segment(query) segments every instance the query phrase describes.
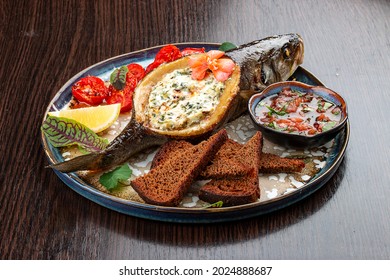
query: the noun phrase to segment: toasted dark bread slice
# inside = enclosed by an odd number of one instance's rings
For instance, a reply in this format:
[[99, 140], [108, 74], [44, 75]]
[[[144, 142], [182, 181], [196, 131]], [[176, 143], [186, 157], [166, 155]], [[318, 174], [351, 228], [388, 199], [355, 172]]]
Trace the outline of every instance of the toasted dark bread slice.
[[172, 140], [167, 142], [163, 145], [161, 147], [157, 152], [152, 161], [151, 165], [151, 169], [155, 168], [159, 165], [163, 163], [168, 159], [172, 157], [174, 157], [186, 150], [187, 150], [194, 146], [190, 143], [186, 141], [182, 140]]
[[219, 201], [223, 201], [223, 207], [235, 206], [249, 203], [257, 201], [260, 196], [259, 194], [258, 177], [254, 176], [248, 176], [243, 178], [214, 179], [209, 182], [201, 188], [199, 194], [199, 198], [204, 201], [210, 203], [214, 203]]
[[[274, 154], [266, 153], [262, 153], [260, 157], [259, 173], [278, 173], [283, 172], [288, 173], [301, 172], [305, 166], [305, 162], [303, 160], [299, 159], [284, 158]], [[240, 160], [240, 156], [236, 153], [243, 145], [229, 138], [224, 144], [216, 155], [213, 161], [218, 162], [220, 158], [235, 156]], [[202, 171], [203, 178], [215, 178], [211, 171], [213, 167], [212, 165], [209, 165], [203, 173]]]
[[262, 136], [260, 132], [258, 132], [244, 145], [243, 145], [235, 155], [244, 164], [250, 167], [252, 171], [247, 175], [243, 177], [222, 179], [213, 179], [201, 188], [199, 194], [199, 198], [204, 201], [211, 203], [214, 203], [218, 201], [222, 201], [224, 206], [231, 206], [245, 204], [257, 201], [260, 195], [258, 172], [258, 168], [260, 161], [262, 146]]
[[193, 146], [184, 152], [180, 153], [173, 157], [169, 157], [166, 161], [152, 169], [148, 173], [133, 180], [131, 184], [134, 189], [145, 202], [156, 205], [169, 206], [178, 206], [184, 195], [194, 180], [198, 177], [200, 173], [214, 156], [227, 138], [226, 130], [223, 129], [205, 141]]
[[[235, 158], [237, 153], [242, 147], [243, 145], [229, 138], [222, 146], [208, 166], [200, 173], [200, 179], [227, 178], [248, 175], [251, 169], [244, 165]], [[259, 173], [278, 173], [282, 172], [287, 173], [301, 172], [305, 165], [304, 160], [298, 159], [284, 158], [274, 154], [266, 153], [262, 153], [260, 158]], [[151, 168], [155, 168], [159, 164], [160, 164], [170, 157], [175, 156], [175, 154], [179, 153], [193, 145], [185, 141], [174, 141], [176, 140], [165, 143], [154, 157]]]
[[284, 158], [274, 154], [266, 153], [262, 153], [261, 159], [260, 161], [259, 172], [262, 173], [278, 173], [282, 172], [287, 173], [301, 172], [304, 167], [305, 167], [305, 163], [304, 161], [300, 159]]
[[[201, 172], [199, 179], [206, 178], [204, 179], [244, 176], [251, 172], [251, 168], [238, 160], [234, 158], [234, 153], [226, 153], [225, 144], [228, 140], [222, 145], [222, 146], [218, 152], [207, 167]], [[191, 143], [183, 141], [172, 140], [163, 145], [160, 149], [156, 154], [153, 160], [151, 165], [151, 169], [156, 167], [166, 161], [169, 157], [173, 157], [193, 147]], [[222, 152], [222, 156], [218, 154]]]

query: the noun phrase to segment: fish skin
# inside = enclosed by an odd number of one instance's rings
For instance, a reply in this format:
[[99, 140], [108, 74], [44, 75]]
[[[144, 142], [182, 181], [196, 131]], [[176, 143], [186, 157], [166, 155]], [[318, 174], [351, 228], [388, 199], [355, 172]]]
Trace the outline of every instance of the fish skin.
[[[256, 91], [261, 91], [271, 84], [277, 82], [287, 80], [293, 73], [300, 64], [302, 64], [304, 56], [304, 48], [303, 41], [300, 34], [293, 34], [278, 35], [269, 37], [242, 45], [225, 53], [229, 57], [240, 66], [241, 70], [240, 85], [240, 94], [247, 99]], [[284, 51], [288, 48], [289, 56], [284, 58]]]
[[[303, 42], [301, 38], [298, 34], [288, 34], [269, 37], [240, 46], [225, 53], [239, 65], [241, 69], [240, 84], [240, 98], [237, 102], [236, 110], [236, 114], [231, 114], [229, 119], [233, 119], [237, 117], [245, 111], [247, 107], [246, 103], [252, 94], [256, 91], [262, 90], [269, 84], [276, 82], [285, 80], [290, 77], [297, 67], [303, 60]], [[148, 148], [164, 144], [169, 138], [159, 135], [153, 135], [145, 128], [140, 124], [135, 121], [133, 107], [133, 116], [130, 122], [124, 129], [109, 145], [106, 149], [101, 152], [88, 154], [63, 162], [50, 165], [50, 167], [65, 173], [83, 170], [105, 170], [125, 163], [134, 155]], [[289, 46], [291, 59], [283, 59], [283, 47]], [[261, 75], [262, 71], [266, 77], [266, 81], [262, 81]]]

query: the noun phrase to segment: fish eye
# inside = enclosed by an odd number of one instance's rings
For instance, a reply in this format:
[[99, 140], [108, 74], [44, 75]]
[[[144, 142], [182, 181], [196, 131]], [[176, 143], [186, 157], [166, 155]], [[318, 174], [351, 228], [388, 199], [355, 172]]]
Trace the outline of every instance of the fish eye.
[[286, 59], [290, 58], [291, 52], [291, 51], [288, 45], [287, 44], [283, 46], [282, 50], [283, 54], [283, 58]]

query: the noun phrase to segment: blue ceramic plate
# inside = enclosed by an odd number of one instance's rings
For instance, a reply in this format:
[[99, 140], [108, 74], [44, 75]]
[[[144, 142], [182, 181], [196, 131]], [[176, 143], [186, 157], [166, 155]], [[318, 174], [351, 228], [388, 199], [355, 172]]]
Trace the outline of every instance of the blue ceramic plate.
[[[129, 215], [154, 220], [183, 223], [207, 223], [238, 220], [260, 215], [286, 207], [308, 196], [320, 188], [334, 175], [344, 156], [349, 139], [350, 127], [348, 122], [344, 129], [337, 136], [327, 158], [325, 166], [309, 181], [297, 191], [291, 192], [273, 199], [234, 207], [201, 209], [197, 208], [183, 208], [158, 206], [140, 203], [119, 198], [100, 191], [85, 182], [74, 173], [66, 174], [53, 170], [62, 181], [73, 190], [90, 200], [110, 209]], [[107, 81], [113, 69], [131, 63], [138, 63], [145, 67], [153, 61], [156, 54], [162, 46], [155, 47], [126, 54], [111, 58], [93, 65], [74, 76], [60, 89], [48, 106], [44, 118], [46, 118], [47, 112], [61, 109], [71, 100], [71, 86], [82, 77], [90, 75], [98, 76]], [[50, 165], [64, 160], [59, 150], [50, 145], [42, 133], [41, 137], [43, 146]], [[316, 77], [300, 66], [291, 78], [311, 85], [323, 85]], [[207, 43], [178, 43], [177, 46], [181, 49], [188, 47], [198, 48], [203, 47], [207, 50], [218, 48], [219, 44]]]

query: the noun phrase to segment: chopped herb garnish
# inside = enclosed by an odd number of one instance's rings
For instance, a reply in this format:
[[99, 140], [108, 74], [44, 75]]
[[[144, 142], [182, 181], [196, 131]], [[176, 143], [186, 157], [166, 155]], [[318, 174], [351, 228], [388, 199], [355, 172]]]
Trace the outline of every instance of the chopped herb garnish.
[[221, 208], [223, 205], [223, 201], [219, 201], [211, 204], [205, 205], [207, 206], [202, 207], [203, 209], [212, 208]]
[[322, 128], [323, 133], [324, 132], [329, 130], [333, 128], [337, 123], [334, 121], [327, 121], [329, 122], [325, 122]]
[[323, 109], [326, 110], [333, 106], [333, 104], [328, 102], [325, 102], [324, 106], [323, 104]]
[[286, 114], [285, 107], [287, 106], [285, 106], [279, 111], [276, 110], [269, 106], [266, 106], [268, 110], [269, 108], [270, 112], [276, 114], [280, 116], [284, 116]]
[[267, 126], [271, 128], [276, 129], [276, 127], [274, 123], [275, 122], [270, 122]]
[[310, 107], [304, 107], [302, 110], [302, 112], [307, 113], [311, 111], [314, 111], [314, 109]]

